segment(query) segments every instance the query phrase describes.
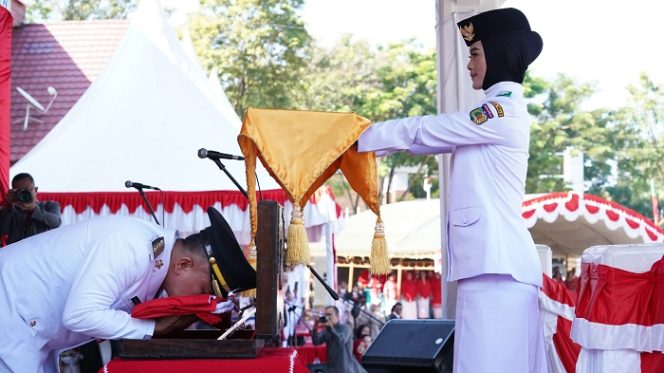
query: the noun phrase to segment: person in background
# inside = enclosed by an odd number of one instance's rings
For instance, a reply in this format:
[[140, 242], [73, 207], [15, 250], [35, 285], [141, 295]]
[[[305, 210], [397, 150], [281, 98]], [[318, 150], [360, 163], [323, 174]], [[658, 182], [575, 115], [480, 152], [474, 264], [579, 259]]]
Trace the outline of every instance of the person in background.
[[403, 311], [402, 315], [404, 319], [417, 319], [417, 306], [416, 302], [417, 292], [417, 284], [414, 278], [412, 271], [407, 271], [401, 285], [401, 300]]
[[416, 289], [417, 293], [417, 315], [419, 319], [426, 319], [430, 318], [430, 301], [432, 290], [430, 281], [427, 278], [426, 271], [420, 271]]
[[398, 303], [395, 303], [391, 310], [391, 312], [389, 316], [388, 314], [387, 320], [400, 319], [402, 319], [402, 305], [400, 302], [396, 302]]
[[37, 193], [38, 189], [35, 185], [33, 177], [27, 173], [20, 173], [12, 178], [12, 188], [8, 192], [5, 199], [5, 204], [0, 209], [0, 246], [5, 246], [19, 241], [25, 238], [51, 229], [58, 228], [61, 224], [61, 209], [59, 203], [55, 201], [39, 201]]
[[[328, 372], [333, 373], [364, 373], [366, 372], [355, 357], [353, 353], [353, 334], [350, 327], [339, 323], [339, 312], [336, 306], [329, 306], [325, 308], [325, 314], [322, 318], [316, 319], [312, 333], [312, 340], [314, 345], [319, 345], [325, 343], [328, 357]], [[320, 326], [325, 328], [319, 331]]]
[[362, 346], [364, 342], [365, 337], [371, 338], [371, 327], [367, 324], [363, 324], [356, 329], [355, 338], [353, 345], [353, 351], [354, 355], [358, 361], [362, 361], [362, 356], [367, 346]]
[[396, 276], [392, 273], [391, 273], [386, 281], [383, 286], [384, 309], [385, 313], [389, 312], [397, 301], [398, 300], [398, 296], [396, 280]]
[[441, 275], [436, 272], [429, 272], [430, 276], [431, 274], [430, 280], [432, 292], [431, 305], [434, 320], [435, 319], [440, 319], [443, 317], [442, 300], [442, 290]]

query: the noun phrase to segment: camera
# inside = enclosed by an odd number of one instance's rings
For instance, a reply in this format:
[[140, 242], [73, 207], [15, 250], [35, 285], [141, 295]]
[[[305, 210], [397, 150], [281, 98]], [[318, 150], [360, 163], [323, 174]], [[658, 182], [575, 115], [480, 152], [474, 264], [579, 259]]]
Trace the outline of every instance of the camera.
[[321, 323], [327, 323], [328, 321], [327, 317], [323, 315], [324, 316], [320, 316], [318, 320], [320, 324]]
[[32, 193], [27, 189], [17, 189], [15, 193], [17, 201], [21, 202], [26, 203], [32, 202], [33, 198]]

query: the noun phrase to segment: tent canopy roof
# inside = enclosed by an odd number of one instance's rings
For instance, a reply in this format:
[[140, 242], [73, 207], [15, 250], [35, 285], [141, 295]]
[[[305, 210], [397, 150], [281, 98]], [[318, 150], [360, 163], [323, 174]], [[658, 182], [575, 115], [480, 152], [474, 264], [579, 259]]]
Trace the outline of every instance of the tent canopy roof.
[[[648, 219], [636, 212], [620, 205], [595, 196], [564, 192], [566, 193], [553, 193], [537, 196], [527, 196], [523, 204], [523, 216], [535, 243], [550, 246], [555, 254], [578, 256], [587, 248], [594, 245], [604, 245], [655, 242], [664, 242], [664, 230], [656, 226]], [[385, 226], [385, 231], [390, 257], [435, 258], [441, 256], [440, 211], [439, 199], [406, 201], [381, 206], [381, 213]], [[375, 223], [375, 216], [369, 210], [346, 219], [345, 224], [346, 228], [337, 236], [335, 244], [338, 256], [368, 256], [372, 236], [371, 229]]]

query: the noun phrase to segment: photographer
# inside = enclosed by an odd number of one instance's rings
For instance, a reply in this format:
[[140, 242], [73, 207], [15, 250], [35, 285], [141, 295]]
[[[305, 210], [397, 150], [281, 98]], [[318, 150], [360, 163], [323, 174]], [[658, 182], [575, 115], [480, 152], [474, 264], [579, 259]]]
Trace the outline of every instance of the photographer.
[[26, 173], [19, 173], [12, 180], [12, 188], [7, 194], [4, 206], [0, 210], [0, 237], [2, 241], [0, 245], [3, 246], [19, 241], [25, 238], [60, 226], [61, 222], [60, 209], [60, 205], [54, 201], [48, 201], [40, 202], [37, 198], [37, 188], [34, 184], [34, 180], [30, 174]]
[[[325, 315], [316, 320], [312, 334], [312, 338], [314, 345], [319, 345], [325, 342], [328, 356], [328, 372], [332, 373], [341, 372], [349, 373], [366, 372], [355, 358], [352, 351], [353, 345], [353, 334], [351, 328], [346, 325], [339, 324], [339, 312], [336, 306], [329, 306], [325, 308]], [[319, 332], [318, 328], [325, 325], [325, 329]]]

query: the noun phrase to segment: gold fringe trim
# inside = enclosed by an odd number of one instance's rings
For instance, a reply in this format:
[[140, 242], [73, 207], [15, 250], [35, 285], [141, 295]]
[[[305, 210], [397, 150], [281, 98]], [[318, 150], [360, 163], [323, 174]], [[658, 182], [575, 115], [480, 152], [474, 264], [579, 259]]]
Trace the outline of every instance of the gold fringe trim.
[[389, 256], [387, 250], [387, 245], [384, 232], [384, 226], [381, 218], [379, 216], [376, 224], [374, 237], [372, 241], [370, 261], [370, 272], [379, 275], [387, 274], [391, 272]]
[[309, 244], [307, 234], [304, 225], [302, 209], [299, 205], [293, 203], [293, 208], [289, 228], [288, 226], [287, 239], [286, 264], [293, 265], [302, 264], [306, 265], [310, 264]]

